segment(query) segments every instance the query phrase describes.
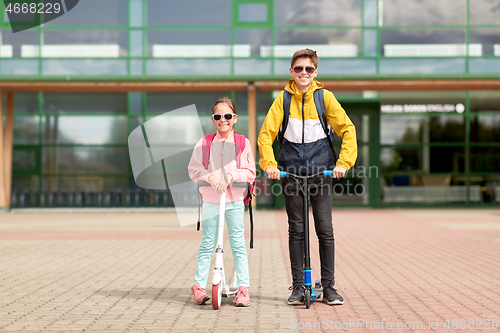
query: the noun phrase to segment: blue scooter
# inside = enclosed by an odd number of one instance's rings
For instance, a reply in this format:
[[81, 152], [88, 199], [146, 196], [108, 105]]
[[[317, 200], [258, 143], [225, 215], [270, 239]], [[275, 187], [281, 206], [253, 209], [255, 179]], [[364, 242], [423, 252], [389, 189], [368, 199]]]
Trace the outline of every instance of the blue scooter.
[[304, 296], [306, 309], [310, 309], [311, 300], [315, 300], [320, 297], [323, 291], [320, 281], [316, 279], [314, 289], [312, 286], [310, 259], [309, 227], [309, 191], [308, 180], [313, 179], [320, 175], [329, 176], [333, 176], [333, 170], [325, 170], [323, 172], [307, 176], [302, 176], [281, 171], [279, 176], [282, 178], [289, 176], [297, 178], [303, 179], [302, 190], [304, 194], [303, 208], [304, 214], [304, 285], [305, 289]]

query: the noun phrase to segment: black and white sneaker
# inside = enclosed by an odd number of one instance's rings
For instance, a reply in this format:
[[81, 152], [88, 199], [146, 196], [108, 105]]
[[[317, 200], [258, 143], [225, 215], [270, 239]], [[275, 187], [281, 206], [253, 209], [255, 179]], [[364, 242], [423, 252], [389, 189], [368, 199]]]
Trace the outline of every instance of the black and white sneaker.
[[345, 302], [344, 301], [342, 297], [334, 287], [330, 286], [329, 286], [323, 289], [323, 301], [327, 303], [329, 305], [341, 305]]
[[293, 286], [288, 289], [293, 291], [288, 299], [288, 305], [300, 305], [304, 304], [304, 294], [305, 288], [301, 285], [297, 285], [299, 286]]

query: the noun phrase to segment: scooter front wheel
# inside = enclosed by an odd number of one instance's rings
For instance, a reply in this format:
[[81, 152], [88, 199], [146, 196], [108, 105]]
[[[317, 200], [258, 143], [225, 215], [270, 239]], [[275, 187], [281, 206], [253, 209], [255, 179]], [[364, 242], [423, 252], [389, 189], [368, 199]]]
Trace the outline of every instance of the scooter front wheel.
[[221, 305], [222, 291], [222, 282], [217, 283], [219, 284], [213, 284], [212, 287], [212, 306], [214, 310], [218, 310], [219, 309]]
[[311, 289], [307, 288], [306, 287], [305, 294], [305, 303], [306, 309], [309, 309], [311, 304]]

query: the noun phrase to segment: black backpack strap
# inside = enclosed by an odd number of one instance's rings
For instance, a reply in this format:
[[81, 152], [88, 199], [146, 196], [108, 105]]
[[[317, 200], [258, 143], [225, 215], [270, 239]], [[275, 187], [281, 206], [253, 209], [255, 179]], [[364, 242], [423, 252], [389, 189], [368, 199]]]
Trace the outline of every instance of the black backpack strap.
[[292, 97], [292, 94], [285, 89], [284, 91], [283, 98], [283, 119], [281, 129], [278, 134], [278, 141], [280, 147], [284, 137], [287, 127], [289, 118], [291, 101]]
[[197, 182], [197, 193], [198, 193], [197, 197], [198, 213], [197, 230], [198, 232], [200, 229], [200, 219], [201, 213], [200, 215], [201, 205], [200, 191], [200, 187]]
[[254, 227], [253, 220], [252, 203], [252, 197], [250, 197], [249, 206], [250, 223], [250, 249], [253, 249], [253, 231]]
[[335, 163], [337, 160], [337, 155], [331, 139], [331, 133], [328, 128], [328, 124], [326, 115], [326, 111], [324, 101], [324, 90], [321, 88], [314, 91], [314, 99], [319, 118], [319, 119], [324, 130], [326, 136], [328, 140], [330, 148], [334, 158]]

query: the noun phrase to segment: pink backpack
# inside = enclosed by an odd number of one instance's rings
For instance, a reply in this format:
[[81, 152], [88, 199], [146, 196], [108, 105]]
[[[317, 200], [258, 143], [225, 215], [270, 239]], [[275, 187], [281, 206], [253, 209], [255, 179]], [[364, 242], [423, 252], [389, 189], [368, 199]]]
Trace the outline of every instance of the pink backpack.
[[[249, 183], [246, 195], [243, 200], [245, 205], [249, 205], [250, 223], [251, 227], [250, 244], [250, 248], [253, 248], [253, 218], [252, 207], [251, 203], [255, 185], [256, 181], [255, 180], [251, 183]], [[211, 144], [215, 137], [216, 133], [204, 135], [202, 146], [202, 162], [205, 169], [208, 169], [208, 165], [209, 161]], [[236, 154], [236, 158], [237, 168], [239, 169], [241, 164], [240, 161], [242, 152], [245, 148], [246, 142], [245, 136], [240, 134], [234, 133], [235, 146]], [[198, 224], [198, 231], [199, 229], [199, 222]]]

